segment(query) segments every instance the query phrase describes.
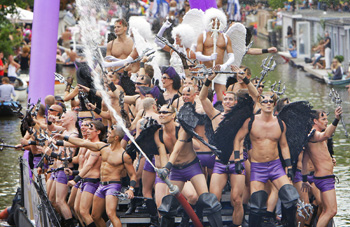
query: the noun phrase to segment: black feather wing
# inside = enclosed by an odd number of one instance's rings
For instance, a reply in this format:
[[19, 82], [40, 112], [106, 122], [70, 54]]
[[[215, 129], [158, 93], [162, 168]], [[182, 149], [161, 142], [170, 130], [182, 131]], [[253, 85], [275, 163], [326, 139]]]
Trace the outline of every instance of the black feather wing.
[[308, 135], [312, 127], [312, 106], [306, 101], [298, 101], [289, 104], [283, 107], [278, 116], [281, 120], [283, 120], [286, 125], [287, 130], [286, 132], [286, 136], [291, 156], [292, 165], [295, 170], [298, 160], [298, 156], [303, 149], [307, 143], [308, 139]]
[[234, 139], [238, 131], [242, 126], [246, 119], [252, 116], [254, 103], [250, 96], [246, 96], [245, 98], [239, 100], [237, 104], [233, 106], [230, 112], [225, 115], [224, 119], [220, 122], [219, 126], [216, 130], [214, 136], [214, 141], [217, 148], [223, 152], [219, 157], [220, 160], [225, 163], [228, 163], [230, 157], [233, 151], [233, 145]]
[[197, 134], [194, 130], [198, 123], [200, 117], [198, 113], [196, 113], [194, 105], [192, 103], [186, 102], [180, 109], [177, 116], [179, 122], [182, 127], [187, 133], [196, 138], [205, 145], [208, 146], [215, 155], [218, 156], [220, 155], [221, 151], [219, 150], [214, 146], [205, 141], [202, 137]]
[[[151, 119], [152, 120], [148, 120], [140, 134], [135, 140], [136, 142], [149, 159], [152, 159], [153, 154], [154, 155], [159, 155], [157, 145], [155, 144], [154, 137], [155, 132], [162, 127], [155, 120]], [[131, 144], [127, 146], [126, 150], [132, 159], [133, 160], [135, 160], [137, 153], [139, 152], [137, 148], [134, 143], [131, 143]]]

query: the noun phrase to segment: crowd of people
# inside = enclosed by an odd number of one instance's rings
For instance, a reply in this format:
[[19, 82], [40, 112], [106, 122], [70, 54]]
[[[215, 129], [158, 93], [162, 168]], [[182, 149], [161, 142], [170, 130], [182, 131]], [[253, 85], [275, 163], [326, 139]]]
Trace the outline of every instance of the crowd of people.
[[[209, 9], [204, 14], [206, 30], [194, 39], [195, 49], [190, 41], [191, 30], [170, 15], [158, 31], [155, 43], [160, 49], [171, 53], [170, 66], [157, 67], [151, 63], [151, 56], [142, 55], [137, 48], [134, 27], [132, 37], [126, 35], [130, 25], [127, 20], [120, 18], [115, 21], [114, 28], [115, 38], [108, 42], [105, 61], [101, 63], [103, 70], [99, 71], [112, 108], [108, 108], [103, 92], [94, 86], [90, 68], [86, 62], [75, 62], [77, 86], [72, 88], [73, 78], [68, 78], [63, 101], [49, 94], [42, 103], [28, 109], [21, 126], [23, 138], [19, 147], [30, 151], [30, 165], [35, 174], [44, 174], [46, 179], [46, 192], [52, 205], [61, 218], [63, 226], [107, 226], [103, 217], [104, 211], [113, 226], [122, 226], [117, 210], [119, 198], [129, 198], [130, 202], [126, 215], [134, 213], [138, 203], [135, 197], [141, 197], [149, 213], [152, 226], [175, 226], [175, 215], [182, 216], [180, 226], [189, 226], [189, 213], [178, 208], [179, 204], [169, 189], [169, 184], [176, 185], [201, 221], [206, 215], [210, 226], [223, 226], [221, 215], [221, 202], [223, 190], [230, 193], [230, 201], [233, 208], [231, 226], [274, 226], [278, 223], [284, 226], [310, 226], [317, 221], [317, 226], [326, 226], [337, 213], [334, 170], [335, 160], [326, 145], [336, 128], [343, 110], [339, 106], [335, 111], [335, 120], [328, 125], [327, 113], [322, 110], [310, 110], [306, 124], [311, 124], [307, 132], [296, 132], [309, 142], [301, 144], [296, 159], [288, 143], [291, 129], [277, 114], [290, 103], [288, 98], [279, 98], [283, 93], [264, 90], [264, 82], [252, 76], [249, 68], [240, 64], [244, 54], [257, 55], [277, 52], [276, 48], [245, 48], [250, 44], [251, 31], [239, 23], [228, 23], [225, 13], [217, 9]], [[243, 40], [243, 53], [234, 50], [238, 44], [223, 32], [234, 27], [243, 28], [237, 40]], [[162, 41], [168, 29], [172, 29], [173, 45]], [[129, 137], [129, 133], [136, 138], [144, 153], [133, 147], [133, 138]], [[157, 70], [161, 73], [160, 80], [156, 79]], [[197, 71], [200, 63], [203, 71]], [[225, 131], [233, 127], [236, 131]], [[139, 62], [132, 62], [140, 56]], [[121, 119], [116, 119], [115, 112]]]

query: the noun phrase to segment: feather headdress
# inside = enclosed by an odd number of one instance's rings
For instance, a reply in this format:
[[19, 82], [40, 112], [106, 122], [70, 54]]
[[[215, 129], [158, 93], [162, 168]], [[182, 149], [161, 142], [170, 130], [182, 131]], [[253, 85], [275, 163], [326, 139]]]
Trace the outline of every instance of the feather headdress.
[[172, 29], [172, 36], [175, 41], [176, 35], [179, 35], [181, 40], [182, 45], [186, 48], [190, 48], [192, 44], [196, 42], [196, 37], [194, 32], [191, 26], [187, 24], [181, 24]]
[[210, 31], [212, 27], [211, 22], [212, 19], [218, 18], [218, 19], [220, 22], [219, 30], [222, 32], [226, 28], [227, 24], [227, 19], [225, 14], [223, 11], [213, 8], [209, 8], [211, 9], [206, 10], [203, 18], [203, 22], [205, 27], [207, 31]]

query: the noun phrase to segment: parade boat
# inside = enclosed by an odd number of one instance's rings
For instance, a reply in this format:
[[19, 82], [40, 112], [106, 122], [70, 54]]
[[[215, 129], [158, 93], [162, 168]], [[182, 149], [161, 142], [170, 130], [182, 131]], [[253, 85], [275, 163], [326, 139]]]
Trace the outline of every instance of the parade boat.
[[6, 102], [0, 102], [0, 117], [11, 117], [16, 116], [16, 111], [13, 110], [15, 109], [19, 109], [21, 108], [21, 104], [19, 102], [15, 101], [8, 101]]
[[346, 75], [343, 75], [343, 78], [340, 80], [331, 80], [329, 76], [328, 75], [324, 75], [324, 80], [326, 84], [331, 85], [335, 85], [333, 86], [340, 85], [345, 85], [350, 84], [350, 78], [346, 78]]

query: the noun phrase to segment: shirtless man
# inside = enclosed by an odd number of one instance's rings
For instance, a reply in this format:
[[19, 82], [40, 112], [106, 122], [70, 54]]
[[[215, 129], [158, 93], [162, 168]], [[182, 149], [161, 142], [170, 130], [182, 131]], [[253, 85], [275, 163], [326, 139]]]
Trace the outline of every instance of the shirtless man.
[[[176, 142], [170, 155], [168, 163], [163, 167], [165, 168], [160, 169], [158, 173], [161, 179], [165, 179], [169, 174], [169, 178], [173, 184], [178, 186], [178, 187], [181, 192], [184, 186], [187, 181], [191, 182], [198, 196], [197, 207], [199, 209], [203, 209], [208, 215], [208, 219], [211, 226], [222, 226], [221, 213], [220, 214], [221, 206], [214, 194], [208, 193], [208, 189], [205, 177], [202, 171], [199, 160], [193, 147], [192, 137], [182, 128], [180, 128], [178, 134], [178, 139]], [[184, 88], [189, 89], [194, 91], [194, 87]], [[201, 214], [201, 210], [197, 210], [197, 214]]]
[[[199, 61], [202, 61], [207, 68], [213, 67], [213, 61], [215, 61], [215, 65], [220, 65], [220, 70], [225, 71], [234, 61], [234, 56], [232, 48], [231, 40], [222, 33], [226, 27], [227, 21], [225, 14], [221, 11], [217, 9], [211, 8], [205, 12], [205, 26], [207, 26], [207, 32], [203, 32], [198, 38], [197, 42], [196, 57]], [[223, 93], [226, 89], [225, 88], [227, 77], [224, 73], [223, 75], [218, 75], [214, 81], [214, 86], [218, 101], [223, 101]], [[215, 24], [216, 18], [218, 22], [217, 24], [220, 32], [218, 32], [216, 47], [216, 51], [214, 54], [214, 41], [212, 36], [213, 32], [211, 30], [215, 28]], [[224, 64], [224, 57], [225, 51], [227, 52], [229, 59]]]
[[310, 158], [315, 168], [314, 177], [314, 182], [316, 186], [321, 192], [322, 212], [318, 220], [317, 227], [327, 226], [329, 222], [337, 213], [337, 206], [335, 188], [334, 186], [335, 182], [335, 177], [333, 173], [333, 163], [327, 147], [327, 139], [331, 137], [335, 130], [342, 114], [342, 108], [338, 107], [335, 111], [335, 119], [331, 124], [327, 126], [328, 122], [327, 115], [324, 111], [316, 111], [313, 121], [314, 124], [313, 129], [315, 132], [308, 142], [307, 148], [304, 153], [302, 170], [303, 180], [302, 188], [306, 191], [310, 189], [310, 185], [307, 181], [308, 168], [307, 164]]
[[[67, 183], [71, 186], [74, 186], [77, 182], [81, 182], [80, 191], [80, 198], [79, 213], [85, 224], [88, 225], [93, 222], [93, 220], [90, 214], [90, 208], [92, 207], [93, 197], [99, 185], [100, 178], [101, 157], [100, 152], [93, 152], [88, 149], [85, 154], [85, 161], [82, 168], [77, 176], [72, 180]], [[87, 132], [87, 137], [88, 141], [96, 143], [104, 139], [105, 135], [105, 127], [102, 122], [98, 121], [92, 121], [89, 125]]]
[[118, 199], [114, 194], [121, 191], [121, 180], [122, 172], [126, 169], [130, 177], [130, 186], [126, 193], [129, 199], [135, 197], [133, 193], [136, 182], [136, 176], [135, 171], [132, 165], [132, 159], [124, 150], [121, 146], [120, 142], [124, 136], [124, 132], [121, 126], [115, 125], [107, 132], [107, 140], [108, 144], [101, 142], [90, 142], [82, 139], [61, 135], [56, 135], [55, 138], [64, 140], [81, 147], [85, 147], [93, 152], [101, 152], [102, 160], [100, 171], [100, 176], [101, 180], [98, 188], [95, 193], [93, 200], [92, 215], [94, 222], [88, 224], [88, 227], [92, 227], [96, 226], [101, 227], [105, 227], [107, 223], [102, 219], [102, 215], [105, 209], [114, 227], [121, 227], [122, 224], [116, 213], [118, 203]]
[[[286, 137], [286, 127], [284, 122], [273, 116], [273, 112], [276, 101], [276, 95], [269, 93], [260, 96], [259, 101], [261, 105], [261, 114], [257, 115], [246, 120], [236, 136], [234, 142], [234, 153], [240, 153], [241, 141], [249, 134], [252, 146], [252, 151], [250, 152], [251, 170], [251, 185], [250, 183], [251, 196], [250, 201], [251, 205], [250, 209], [249, 226], [261, 226], [261, 223], [266, 221], [266, 204], [268, 195], [264, 188], [269, 179], [274, 184], [279, 191], [279, 196], [282, 202], [282, 208], [286, 212], [283, 218], [287, 221], [286, 226], [295, 226], [296, 205], [299, 195], [296, 189], [292, 186], [288, 177], [293, 178], [292, 173], [292, 169], [289, 149]], [[287, 167], [288, 178], [279, 158], [278, 145], [280, 145], [281, 151]]]
[[[56, 195], [56, 202], [60, 212], [65, 220], [67, 226], [74, 226], [71, 210], [66, 201], [66, 199], [68, 192], [68, 178], [63, 169], [66, 167], [72, 168], [73, 164], [67, 162], [68, 166], [62, 161], [58, 159], [63, 159], [71, 157], [74, 155], [75, 149], [68, 147], [64, 147], [60, 146], [58, 152], [59, 153], [51, 152], [49, 148], [46, 153], [46, 154], [52, 157], [56, 158], [56, 168], [57, 166], [56, 173], [55, 183]], [[48, 123], [48, 129], [51, 131], [63, 131], [63, 136], [78, 137], [78, 131], [75, 126], [77, 119], [76, 113], [72, 111], [68, 111], [67, 113], [63, 114], [61, 121], [63, 126], [56, 126], [58, 125]], [[62, 145], [61, 143], [57, 145]], [[61, 156], [58, 155], [61, 154]]]
[[[114, 31], [117, 36], [117, 38], [107, 44], [107, 49], [106, 56], [112, 56], [118, 59], [122, 60], [126, 60], [129, 56], [131, 53], [133, 49], [133, 40], [129, 37], [127, 36], [128, 24], [126, 20], [124, 19], [119, 19], [115, 21], [114, 27]], [[105, 67], [110, 67], [111, 63], [105, 62]], [[121, 66], [125, 64], [121, 63]]]
[[[83, 223], [83, 220], [80, 214], [80, 210], [79, 209], [80, 205], [81, 191], [80, 187], [81, 183], [81, 179], [71, 188], [71, 192], [68, 200], [68, 204], [72, 211], [73, 209], [75, 213], [75, 216], [79, 219], [80, 223]], [[72, 162], [74, 164], [78, 164], [78, 171], [80, 171], [83, 167], [85, 160], [85, 156], [87, 149], [83, 147], [81, 147], [77, 156], [73, 157]], [[87, 129], [88, 131], [89, 127], [91, 120], [92, 119], [86, 118], [82, 120], [81, 128], [80, 126], [83, 139], [87, 139]]]
[[[232, 216], [233, 226], [238, 226], [242, 224], [243, 214], [242, 198], [244, 189], [245, 173], [241, 171], [241, 166], [245, 163], [241, 163], [240, 154], [241, 152], [231, 155], [229, 163], [225, 165], [217, 158], [215, 162], [213, 173], [210, 184], [210, 192], [216, 195], [219, 201], [221, 200], [222, 191], [226, 184], [229, 176], [232, 189], [231, 192], [231, 202], [234, 206], [234, 210]], [[209, 76], [201, 90], [199, 97], [200, 99], [206, 114], [211, 120], [214, 132], [218, 127], [220, 123], [224, 118], [224, 114], [228, 113], [237, 101], [237, 95], [230, 91], [226, 92], [223, 101], [224, 112], [222, 114], [219, 110], [215, 109], [210, 101], [207, 97], [210, 84], [216, 75], [214, 74]], [[250, 83], [246, 75], [238, 74], [239, 80], [243, 81], [245, 85], [253, 96], [257, 97], [258, 93], [252, 83]], [[243, 148], [239, 150], [243, 152]]]

